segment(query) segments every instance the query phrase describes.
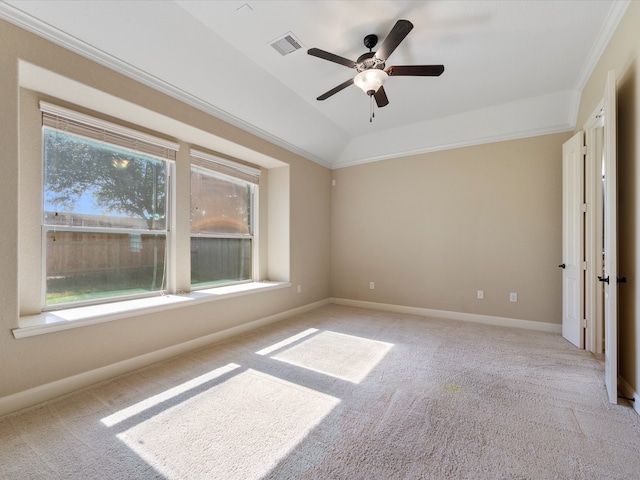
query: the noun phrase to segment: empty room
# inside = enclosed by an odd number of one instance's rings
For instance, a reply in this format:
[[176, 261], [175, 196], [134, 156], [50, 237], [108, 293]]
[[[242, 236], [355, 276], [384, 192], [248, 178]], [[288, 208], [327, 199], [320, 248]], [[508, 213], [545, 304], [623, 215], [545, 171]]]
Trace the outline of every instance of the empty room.
[[639, 308], [640, 168], [640, 2], [624, 0], [495, 1], [315, 0], [145, 0], [38, 1], [0, 0], [0, 198], [5, 220], [0, 235], [0, 479], [412, 479], [637, 478], [640, 467], [640, 341]]

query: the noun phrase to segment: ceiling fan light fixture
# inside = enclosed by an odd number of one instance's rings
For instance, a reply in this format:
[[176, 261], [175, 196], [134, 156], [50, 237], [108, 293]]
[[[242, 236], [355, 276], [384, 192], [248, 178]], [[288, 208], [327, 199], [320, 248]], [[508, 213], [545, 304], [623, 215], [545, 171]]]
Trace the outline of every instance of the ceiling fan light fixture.
[[362, 89], [366, 94], [371, 95], [375, 94], [384, 83], [388, 77], [388, 75], [384, 70], [378, 69], [368, 69], [357, 74], [354, 79], [355, 85]]

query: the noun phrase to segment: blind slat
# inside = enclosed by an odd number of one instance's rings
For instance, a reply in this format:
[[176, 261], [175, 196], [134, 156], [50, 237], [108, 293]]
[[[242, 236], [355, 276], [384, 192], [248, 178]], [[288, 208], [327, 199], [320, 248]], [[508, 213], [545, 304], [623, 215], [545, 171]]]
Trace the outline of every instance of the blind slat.
[[166, 160], [175, 161], [177, 151], [179, 147], [177, 143], [172, 142], [125, 127], [92, 117], [44, 102], [40, 102], [40, 108], [42, 112], [43, 125], [52, 128], [102, 142], [136, 151]]
[[250, 183], [259, 184], [260, 170], [256, 168], [206, 153], [192, 148], [190, 152], [192, 164], [202, 168], [215, 171], [225, 175], [237, 178]]

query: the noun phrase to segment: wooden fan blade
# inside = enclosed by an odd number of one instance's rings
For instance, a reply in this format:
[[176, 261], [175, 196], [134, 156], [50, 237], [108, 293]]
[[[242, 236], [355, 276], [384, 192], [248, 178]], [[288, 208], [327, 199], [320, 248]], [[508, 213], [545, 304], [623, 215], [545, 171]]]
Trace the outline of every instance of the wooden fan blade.
[[310, 48], [307, 53], [310, 55], [323, 59], [346, 66], [350, 68], [355, 68], [356, 62], [320, 49], [316, 48]]
[[318, 97], [317, 98], [318, 102], [326, 99], [342, 90], [346, 88], [354, 83], [354, 79], [352, 78], [337, 86]]
[[384, 62], [404, 39], [413, 28], [413, 24], [407, 20], [398, 20], [375, 54], [376, 57]]
[[389, 101], [383, 86], [382, 85], [374, 95], [374, 97], [376, 101], [377, 106], [381, 108], [389, 104]]
[[407, 66], [394, 66], [388, 67], [385, 71], [390, 76], [440, 76], [444, 71], [444, 65], [409, 65]]

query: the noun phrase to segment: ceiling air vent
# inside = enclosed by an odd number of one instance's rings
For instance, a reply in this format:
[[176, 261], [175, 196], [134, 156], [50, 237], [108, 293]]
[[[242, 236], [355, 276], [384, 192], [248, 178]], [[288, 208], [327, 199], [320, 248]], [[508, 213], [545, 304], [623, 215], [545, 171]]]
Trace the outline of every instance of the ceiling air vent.
[[283, 56], [284, 56], [302, 48], [301, 42], [290, 32], [270, 43], [271, 46]]

